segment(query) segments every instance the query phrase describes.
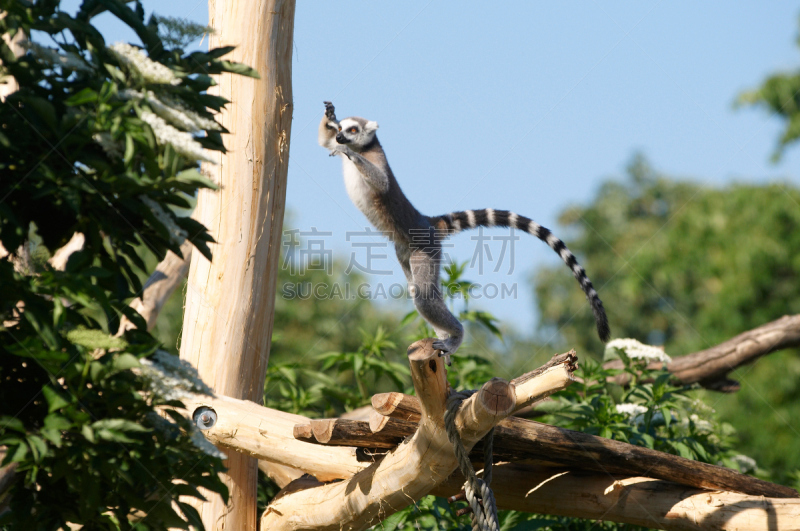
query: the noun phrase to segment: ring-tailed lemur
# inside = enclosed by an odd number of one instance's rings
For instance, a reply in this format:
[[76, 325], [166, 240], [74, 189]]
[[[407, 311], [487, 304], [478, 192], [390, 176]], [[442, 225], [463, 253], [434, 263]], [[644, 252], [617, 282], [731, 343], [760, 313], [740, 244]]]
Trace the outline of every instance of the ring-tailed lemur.
[[593, 311], [599, 336], [604, 342], [608, 340], [610, 332], [603, 304], [584, 270], [562, 241], [545, 228], [528, 218], [509, 211], [492, 209], [470, 210], [430, 217], [419, 213], [403, 193], [388, 164], [386, 156], [376, 135], [378, 123], [354, 116], [337, 122], [334, 106], [329, 102], [325, 102], [326, 111], [319, 127], [318, 140], [320, 145], [330, 150], [330, 156], [342, 155], [345, 185], [350, 198], [374, 226], [394, 242], [397, 256], [409, 284], [409, 291], [420, 314], [434, 329], [439, 339], [432, 345], [446, 355], [454, 354], [463, 340], [463, 327], [444, 302], [439, 287], [439, 277], [441, 257], [441, 240], [446, 236], [477, 227], [511, 227], [530, 233], [549, 245], [569, 267], [585, 293]]

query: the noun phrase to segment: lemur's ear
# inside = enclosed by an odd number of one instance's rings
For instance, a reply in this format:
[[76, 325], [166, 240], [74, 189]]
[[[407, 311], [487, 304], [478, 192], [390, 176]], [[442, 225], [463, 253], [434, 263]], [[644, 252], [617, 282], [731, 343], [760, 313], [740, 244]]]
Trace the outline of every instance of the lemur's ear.
[[379, 127], [378, 123], [374, 121], [368, 121], [365, 126], [365, 130], [368, 132], [372, 132], [376, 131]]

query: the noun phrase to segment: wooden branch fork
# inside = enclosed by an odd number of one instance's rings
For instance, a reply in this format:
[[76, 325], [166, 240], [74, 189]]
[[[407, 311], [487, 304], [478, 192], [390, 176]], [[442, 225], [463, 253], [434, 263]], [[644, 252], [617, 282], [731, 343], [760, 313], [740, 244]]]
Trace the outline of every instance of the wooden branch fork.
[[[693, 461], [628, 444], [510, 416], [514, 412], [565, 387], [571, 382], [577, 359], [573, 352], [555, 356], [541, 368], [508, 382], [494, 378], [464, 402], [455, 421], [462, 440], [476, 464], [482, 459], [479, 441], [495, 426], [493, 488], [499, 508], [614, 521], [670, 530], [705, 529], [747, 531], [800, 529], [800, 499], [793, 489], [756, 479], [726, 468]], [[299, 529], [360, 530], [371, 526], [428, 494], [447, 496], [457, 495], [464, 483], [442, 421], [449, 390], [443, 362], [426, 339], [410, 346], [408, 356], [417, 397], [392, 392], [373, 396], [370, 420], [336, 419], [312, 420], [227, 397], [198, 396], [184, 402], [191, 413], [203, 405], [217, 411], [217, 423], [203, 434], [226, 451], [234, 451], [259, 459], [259, 466], [283, 489], [261, 517], [261, 530]]]
[[[432, 347], [432, 339], [415, 342], [408, 350], [412, 378], [420, 405], [420, 418], [418, 428], [410, 438], [402, 442], [373, 464], [344, 481], [328, 484], [291, 493], [276, 499], [268, 508], [261, 520], [261, 528], [273, 531], [284, 529], [363, 529], [376, 524], [388, 516], [419, 499], [448, 478], [458, 467], [452, 446], [445, 433], [443, 417], [449, 392], [443, 360]], [[501, 420], [521, 406], [565, 387], [570, 383], [573, 365], [562, 362], [543, 372], [542, 381], [547, 380], [547, 385], [525, 385], [519, 394], [512, 383], [494, 378], [461, 405], [455, 423], [465, 447], [470, 448]]]

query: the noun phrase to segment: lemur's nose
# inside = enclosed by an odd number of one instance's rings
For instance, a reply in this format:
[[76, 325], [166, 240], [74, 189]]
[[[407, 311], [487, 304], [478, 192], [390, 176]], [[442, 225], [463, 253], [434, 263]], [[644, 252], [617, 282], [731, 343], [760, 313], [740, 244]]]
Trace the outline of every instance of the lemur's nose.
[[340, 144], [346, 144], [348, 141], [344, 135], [341, 132], [336, 135], [336, 141]]

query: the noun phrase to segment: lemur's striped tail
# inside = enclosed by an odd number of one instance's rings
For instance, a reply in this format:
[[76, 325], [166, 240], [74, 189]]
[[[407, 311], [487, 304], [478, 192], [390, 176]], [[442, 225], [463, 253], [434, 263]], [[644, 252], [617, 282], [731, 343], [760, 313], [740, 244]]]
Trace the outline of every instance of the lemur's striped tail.
[[432, 225], [439, 229], [446, 229], [449, 234], [455, 234], [461, 231], [478, 227], [510, 227], [527, 232], [549, 245], [564, 261], [580, 284], [592, 308], [596, 323], [597, 330], [601, 340], [607, 342], [610, 336], [610, 330], [606, 314], [602, 303], [583, 267], [578, 264], [575, 257], [561, 240], [551, 233], [551, 231], [528, 218], [509, 211], [488, 209], [448, 213], [442, 216], [430, 218]]

